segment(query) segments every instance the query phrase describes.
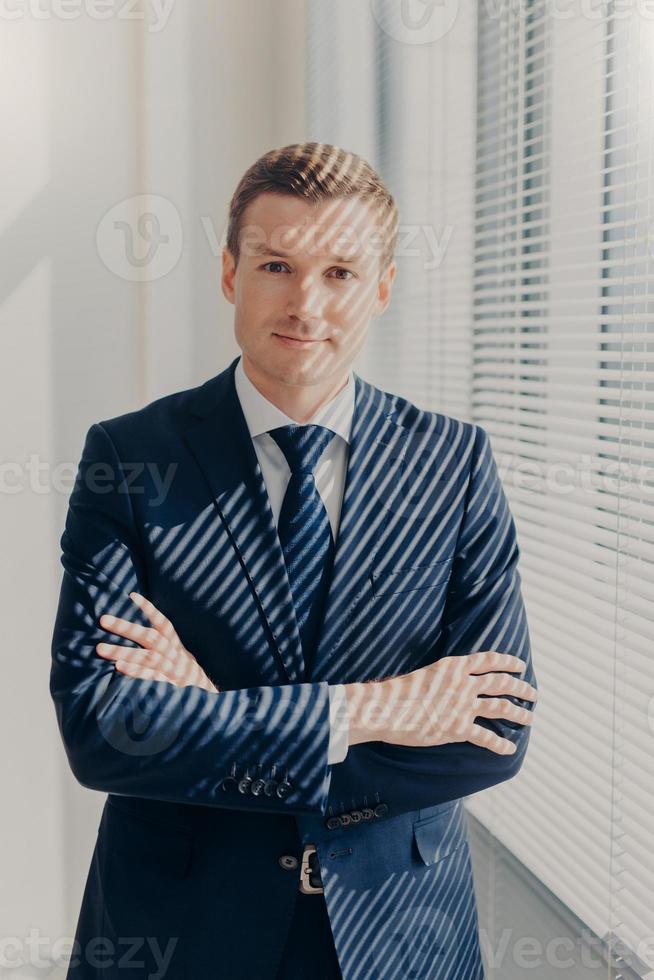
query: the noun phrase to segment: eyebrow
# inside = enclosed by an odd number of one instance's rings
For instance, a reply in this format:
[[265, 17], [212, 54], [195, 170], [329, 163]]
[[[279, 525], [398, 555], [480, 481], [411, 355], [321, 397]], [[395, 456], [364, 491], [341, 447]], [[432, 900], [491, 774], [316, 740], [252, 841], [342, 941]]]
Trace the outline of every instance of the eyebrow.
[[[256, 243], [248, 246], [252, 254], [257, 255], [266, 255], [276, 257], [294, 257], [294, 253], [278, 249], [273, 250], [265, 243]], [[356, 253], [349, 258], [338, 255], [333, 255], [329, 258], [333, 261], [344, 263], [353, 263], [360, 259], [362, 253]]]

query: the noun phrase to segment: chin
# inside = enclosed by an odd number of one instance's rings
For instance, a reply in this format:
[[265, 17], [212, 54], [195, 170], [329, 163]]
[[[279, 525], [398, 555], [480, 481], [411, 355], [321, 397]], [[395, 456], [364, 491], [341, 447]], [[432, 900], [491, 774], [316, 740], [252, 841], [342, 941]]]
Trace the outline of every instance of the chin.
[[276, 377], [281, 381], [287, 384], [296, 385], [305, 385], [316, 384], [322, 381], [326, 374], [324, 365], [311, 366], [305, 365], [296, 367], [288, 366], [276, 373]]

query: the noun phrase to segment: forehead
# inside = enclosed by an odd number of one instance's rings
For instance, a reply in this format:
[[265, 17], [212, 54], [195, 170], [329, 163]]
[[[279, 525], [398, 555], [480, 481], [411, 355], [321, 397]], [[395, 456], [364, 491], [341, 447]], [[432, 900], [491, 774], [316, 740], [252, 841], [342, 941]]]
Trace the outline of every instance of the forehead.
[[253, 256], [269, 253], [285, 252], [331, 254], [339, 253], [342, 257], [359, 255], [381, 236], [380, 214], [369, 202], [355, 196], [315, 203], [291, 195], [263, 193], [249, 203], [243, 214], [239, 238], [242, 253]]

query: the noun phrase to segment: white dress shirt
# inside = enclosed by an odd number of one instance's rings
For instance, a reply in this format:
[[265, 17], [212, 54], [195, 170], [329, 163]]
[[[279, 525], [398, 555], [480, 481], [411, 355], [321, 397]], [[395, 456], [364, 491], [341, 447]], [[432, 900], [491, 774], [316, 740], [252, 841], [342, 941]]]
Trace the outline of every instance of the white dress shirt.
[[[290, 469], [284, 454], [268, 431], [279, 426], [299, 424], [267, 399], [256, 387], [246, 374], [240, 356], [235, 371], [235, 386], [261, 469], [275, 523], [277, 526], [283, 500], [290, 477]], [[347, 384], [336, 396], [318, 410], [306, 424], [319, 424], [337, 433], [320, 457], [314, 471], [316, 487], [326, 508], [335, 542], [337, 538], [345, 481], [354, 406], [355, 387], [353, 374], [350, 370]], [[349, 746], [348, 735], [347, 695], [342, 684], [329, 685], [330, 721], [330, 733], [327, 763], [331, 765], [345, 760]]]

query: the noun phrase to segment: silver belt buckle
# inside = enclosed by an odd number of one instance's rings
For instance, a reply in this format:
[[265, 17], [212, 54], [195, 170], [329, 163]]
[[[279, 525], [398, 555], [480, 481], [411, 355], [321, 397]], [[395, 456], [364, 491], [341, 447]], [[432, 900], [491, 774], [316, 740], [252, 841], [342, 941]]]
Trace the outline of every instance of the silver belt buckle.
[[311, 844], [305, 844], [301, 861], [301, 872], [299, 890], [305, 894], [324, 894], [324, 887], [321, 885], [317, 886], [312, 883], [310, 879], [312, 874], [320, 879], [320, 870], [318, 862], [318, 857], [315, 845]]

